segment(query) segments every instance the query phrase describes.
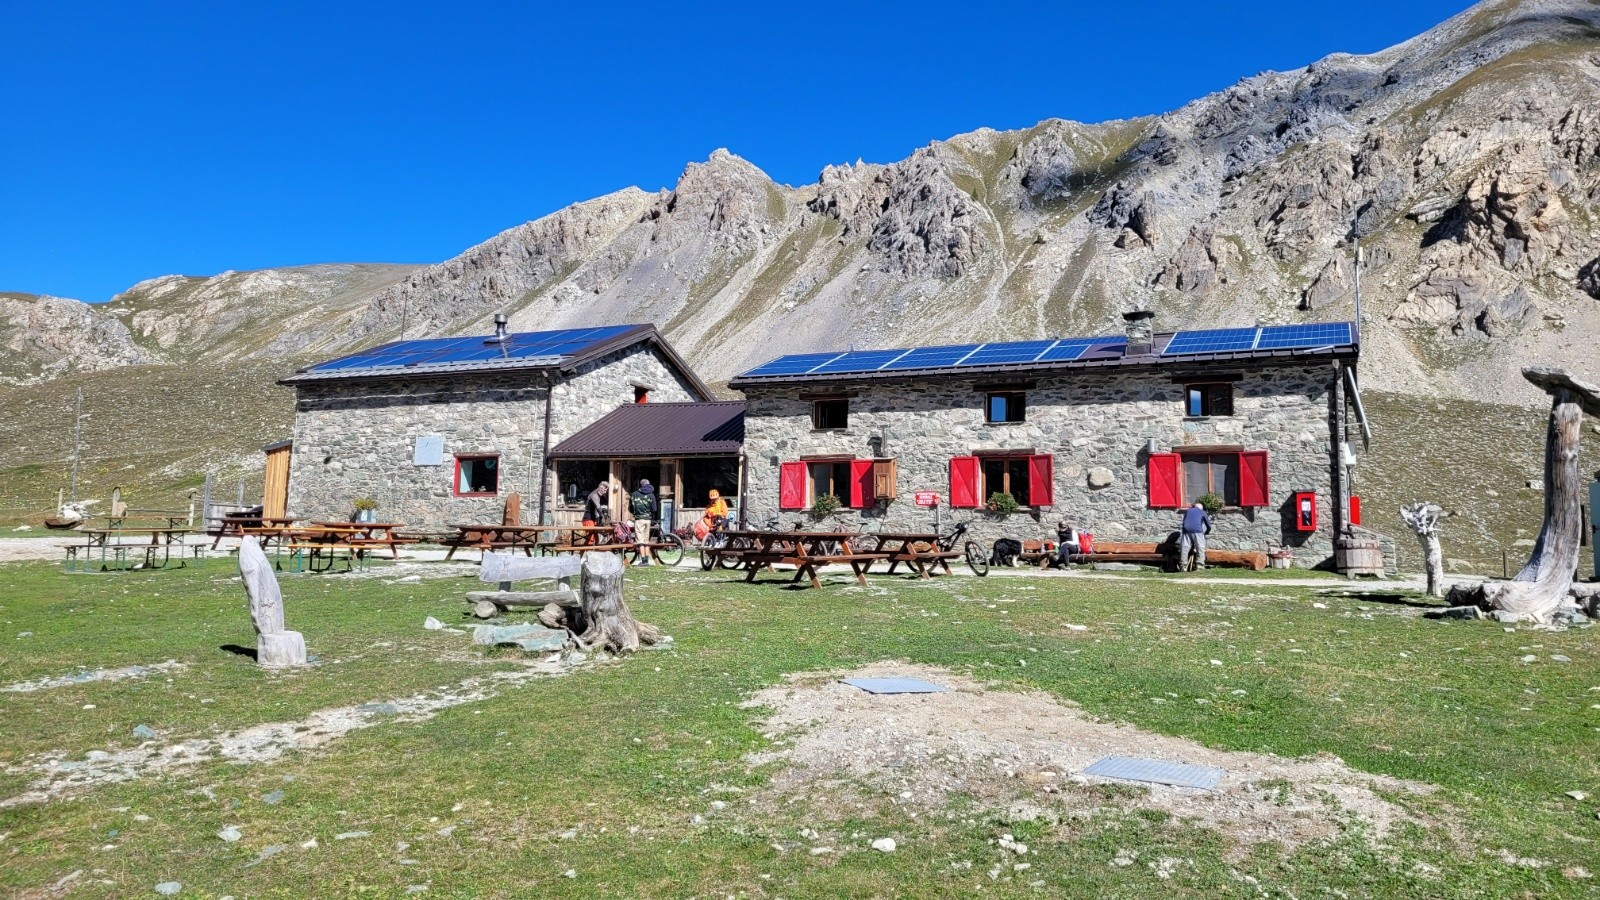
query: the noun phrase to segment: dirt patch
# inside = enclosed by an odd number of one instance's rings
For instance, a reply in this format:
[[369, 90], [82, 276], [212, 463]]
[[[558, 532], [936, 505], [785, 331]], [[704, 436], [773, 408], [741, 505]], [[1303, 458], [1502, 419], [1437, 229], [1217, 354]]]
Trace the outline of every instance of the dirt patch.
[[151, 674], [179, 671], [186, 668], [186, 664], [170, 659], [164, 662], [148, 665], [134, 665], [110, 669], [81, 670], [70, 675], [49, 677], [0, 686], [0, 692], [29, 692], [102, 681], [112, 681], [146, 677]]
[[224, 759], [243, 764], [256, 764], [276, 759], [291, 751], [316, 750], [352, 731], [390, 722], [422, 722], [450, 707], [491, 698], [504, 689], [533, 679], [563, 675], [571, 669], [555, 654], [517, 670], [466, 679], [450, 688], [405, 698], [320, 710], [299, 721], [262, 724], [218, 736], [172, 743], [151, 740], [129, 749], [90, 752], [81, 760], [69, 760], [62, 754], [47, 754], [5, 767], [5, 773], [39, 775], [24, 793], [0, 801], [0, 809], [39, 803], [98, 784], [121, 782], [163, 774], [209, 760]]
[[71, 544], [84, 542], [81, 534], [65, 537], [9, 538], [0, 538], [0, 563], [43, 560], [61, 562], [64, 558], [64, 548]]
[[[1045, 694], [996, 690], [942, 669], [899, 663], [879, 663], [853, 671], [791, 675], [788, 684], [759, 692], [745, 706], [773, 709], [767, 724], [779, 747], [748, 757], [751, 765], [782, 763], [769, 788], [774, 805], [798, 797], [880, 792], [892, 802], [937, 810], [958, 794], [990, 808], [1065, 819], [1143, 807], [1163, 811], [1183, 821], [1222, 831], [1241, 850], [1270, 841], [1292, 849], [1353, 831], [1378, 843], [1399, 823], [1423, 820], [1388, 797], [1422, 796], [1434, 791], [1430, 785], [1356, 772], [1330, 754], [1301, 759], [1211, 749], [1190, 740], [1095, 721], [1071, 704]], [[1127, 756], [1219, 767], [1228, 773], [1215, 791], [1136, 784], [1081, 775], [1083, 769], [1105, 756]], [[839, 682], [847, 676], [913, 676], [950, 687], [949, 693], [875, 696]]]

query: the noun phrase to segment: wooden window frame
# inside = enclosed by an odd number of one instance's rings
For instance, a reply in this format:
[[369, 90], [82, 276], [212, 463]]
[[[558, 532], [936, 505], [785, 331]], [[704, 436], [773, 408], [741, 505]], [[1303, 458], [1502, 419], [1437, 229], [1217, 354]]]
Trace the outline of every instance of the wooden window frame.
[[[1234, 415], [1234, 384], [1230, 381], [1191, 381], [1184, 384], [1183, 410], [1185, 418], [1201, 418], [1230, 417]], [[1192, 409], [1191, 403], [1192, 395], [1199, 390], [1200, 410], [1197, 412]], [[1220, 411], [1216, 408], [1218, 397], [1224, 398], [1221, 404], [1225, 409]]]
[[[845, 397], [827, 397], [811, 399], [812, 409], [811, 415], [813, 430], [820, 431], [846, 431], [849, 427], [849, 399]], [[822, 411], [825, 404], [838, 404], [841, 411], [843, 424], [835, 425], [824, 425]]]
[[[1006, 493], [1016, 498], [1010, 487], [1013, 475], [1011, 462], [1020, 462], [1023, 467], [1020, 474], [1028, 488], [1026, 501], [1018, 500], [1019, 506], [1031, 509], [1047, 508], [1054, 505], [1054, 484], [1046, 485], [1048, 503], [1040, 503], [1041, 497], [1034, 497], [1032, 465], [1037, 458], [1049, 459], [1050, 477], [1044, 481], [1053, 480], [1054, 463], [1052, 454], [1036, 452], [1030, 449], [1023, 451], [976, 451], [971, 455], [978, 460], [977, 473], [977, 487], [979, 507], [983, 506], [994, 493]], [[990, 483], [987, 465], [994, 461], [1003, 461], [1007, 463], [1002, 472], [1002, 487], [997, 491]]]
[[[475, 498], [498, 497], [500, 486], [500, 469], [501, 453], [461, 453], [454, 456], [455, 461], [452, 478], [452, 495], [456, 497], [469, 498]], [[465, 492], [460, 490], [463, 462], [485, 460], [489, 459], [495, 460], [495, 490], [488, 492]]]
[[[1026, 391], [1018, 390], [992, 390], [984, 393], [984, 413], [985, 423], [991, 425], [1021, 424], [1026, 422]], [[1006, 406], [1007, 418], [997, 419], [993, 417], [993, 404], [996, 398], [1006, 398]], [[1019, 412], [1016, 418], [1009, 418], [1014, 405]]]

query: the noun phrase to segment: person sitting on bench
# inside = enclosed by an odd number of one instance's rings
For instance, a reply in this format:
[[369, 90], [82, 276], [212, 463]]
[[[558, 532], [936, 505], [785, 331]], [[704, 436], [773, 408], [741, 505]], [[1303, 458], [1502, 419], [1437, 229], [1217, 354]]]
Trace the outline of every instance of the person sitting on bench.
[[1071, 563], [1071, 556], [1082, 552], [1082, 540], [1079, 532], [1067, 522], [1063, 521], [1058, 523], [1057, 530], [1058, 541], [1057, 554], [1057, 565], [1063, 569]]

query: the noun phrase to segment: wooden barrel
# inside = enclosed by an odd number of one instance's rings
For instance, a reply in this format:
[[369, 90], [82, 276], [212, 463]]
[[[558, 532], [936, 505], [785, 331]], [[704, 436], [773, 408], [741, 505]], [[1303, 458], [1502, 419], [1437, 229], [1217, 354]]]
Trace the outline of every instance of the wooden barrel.
[[1341, 538], [1336, 545], [1336, 563], [1339, 571], [1348, 575], [1368, 574], [1373, 575], [1384, 575], [1386, 568], [1384, 556], [1381, 544], [1378, 540], [1367, 538]]

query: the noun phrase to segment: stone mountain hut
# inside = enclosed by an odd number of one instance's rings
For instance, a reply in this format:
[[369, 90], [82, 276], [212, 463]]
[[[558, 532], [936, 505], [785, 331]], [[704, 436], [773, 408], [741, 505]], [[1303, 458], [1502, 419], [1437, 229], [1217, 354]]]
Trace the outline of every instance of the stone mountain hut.
[[[1002, 537], [1053, 540], [1057, 521], [1068, 522], [1104, 541], [1160, 542], [1178, 527], [1179, 511], [1208, 493], [1223, 500], [1212, 539], [1213, 547], [1244, 550], [1289, 549], [1302, 566], [1332, 565], [1337, 537], [1360, 515], [1349, 493], [1347, 441], [1360, 402], [1354, 391], [1360, 339], [1352, 323], [1329, 323], [1154, 334], [1149, 311], [1129, 314], [1126, 335], [783, 356], [730, 381], [747, 396], [745, 505], [752, 519], [781, 510], [786, 524], [805, 517], [820, 495], [833, 494], [844, 508], [825, 523], [869, 530], [929, 531], [933, 512], [914, 504], [915, 493], [936, 494], [986, 542]], [[997, 494], [1011, 497], [1019, 511], [1002, 516], [987, 509]]]
[[499, 316], [495, 335], [396, 341], [302, 369], [280, 381], [297, 391], [289, 480], [288, 514], [307, 519], [348, 519], [356, 497], [377, 499], [380, 519], [424, 527], [501, 522], [509, 494], [522, 495], [521, 521], [546, 521], [565, 497], [551, 463], [551, 449], [624, 405], [712, 401], [712, 393], [652, 325], [626, 325], [508, 334]]

